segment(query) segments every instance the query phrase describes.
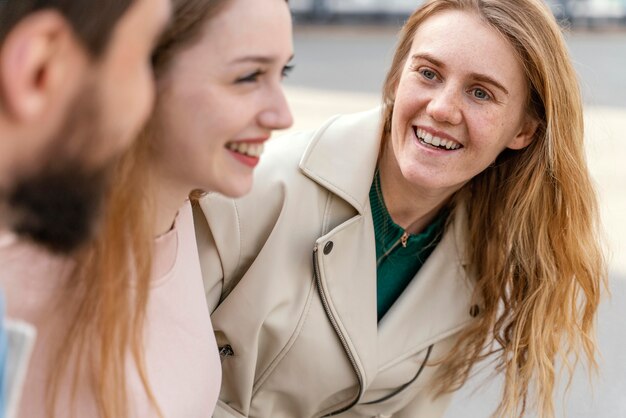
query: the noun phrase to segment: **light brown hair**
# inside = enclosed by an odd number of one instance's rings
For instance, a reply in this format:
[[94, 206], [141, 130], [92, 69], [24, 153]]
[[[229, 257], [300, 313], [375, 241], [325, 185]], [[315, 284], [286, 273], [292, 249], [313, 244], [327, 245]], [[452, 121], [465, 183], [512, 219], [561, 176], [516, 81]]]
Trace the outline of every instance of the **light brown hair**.
[[596, 368], [595, 320], [602, 288], [606, 285], [606, 265], [601, 246], [597, 200], [584, 156], [582, 103], [578, 82], [560, 28], [549, 10], [541, 0], [432, 0], [416, 11], [405, 24], [383, 91], [383, 144], [389, 141], [395, 92], [416, 31], [423, 21], [441, 11], [453, 9], [475, 14], [504, 36], [514, 48], [522, 65], [528, 85], [527, 112], [540, 123], [531, 144], [523, 150], [502, 152], [494, 164], [471, 180], [454, 198], [466, 205], [468, 213], [468, 253], [471, 275], [476, 278], [475, 297], [481, 308], [477, 320], [460, 334], [460, 340], [442, 363], [439, 393], [455, 390], [465, 383], [474, 364], [488, 357], [495, 362], [497, 371], [504, 373], [505, 387], [495, 417], [523, 416], [529, 404], [542, 417], [554, 417], [553, 394], [558, 373], [557, 359], [568, 374], [583, 356], [592, 370]]

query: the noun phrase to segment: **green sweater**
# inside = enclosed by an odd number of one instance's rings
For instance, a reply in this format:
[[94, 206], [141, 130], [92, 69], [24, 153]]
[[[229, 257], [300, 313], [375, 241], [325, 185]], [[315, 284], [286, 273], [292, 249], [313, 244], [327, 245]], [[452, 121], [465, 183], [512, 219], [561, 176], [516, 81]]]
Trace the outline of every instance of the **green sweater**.
[[376, 172], [369, 194], [375, 232], [377, 267], [377, 301], [378, 321], [382, 318], [400, 296], [432, 252], [442, 237], [448, 212], [444, 209], [422, 232], [416, 235], [405, 233], [404, 229], [395, 223], [388, 212], [383, 199], [378, 172]]

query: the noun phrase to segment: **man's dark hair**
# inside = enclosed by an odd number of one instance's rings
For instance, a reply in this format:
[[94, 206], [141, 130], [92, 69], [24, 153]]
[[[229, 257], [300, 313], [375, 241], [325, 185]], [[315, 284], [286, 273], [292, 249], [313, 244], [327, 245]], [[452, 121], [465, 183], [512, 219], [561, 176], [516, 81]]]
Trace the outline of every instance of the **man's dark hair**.
[[22, 19], [35, 12], [48, 9], [56, 10], [69, 22], [78, 37], [93, 56], [97, 57], [105, 50], [113, 30], [121, 17], [135, 0], [100, 0], [96, 1], [88, 0], [0, 0], [0, 46], [4, 41], [6, 36]]

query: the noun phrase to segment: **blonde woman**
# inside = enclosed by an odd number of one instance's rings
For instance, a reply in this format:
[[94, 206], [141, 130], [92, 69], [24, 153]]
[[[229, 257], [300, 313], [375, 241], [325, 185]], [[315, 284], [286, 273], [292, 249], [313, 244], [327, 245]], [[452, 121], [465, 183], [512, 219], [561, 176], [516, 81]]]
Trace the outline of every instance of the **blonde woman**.
[[172, 0], [173, 16], [170, 26], [160, 40], [152, 59], [157, 81], [157, 103], [147, 126], [135, 145], [119, 164], [108, 199], [104, 224], [98, 239], [82, 252], [70, 258], [53, 258], [33, 248], [10, 248], [0, 254], [1, 280], [11, 301], [21, 301], [11, 313], [37, 325], [39, 334], [20, 409], [20, 417], [179, 418], [210, 418], [217, 398], [221, 380], [219, 357], [203, 292], [190, 206], [186, 199], [192, 189], [215, 190], [230, 196], [240, 196], [250, 190], [254, 168], [273, 129], [290, 127], [292, 119], [280, 86], [293, 52], [290, 12], [285, 0]]
[[582, 107], [577, 81], [559, 26], [541, 0], [431, 0], [411, 15], [405, 26], [385, 83], [382, 109], [333, 118], [317, 131], [292, 135], [272, 142], [259, 169], [252, 194], [234, 201], [210, 194], [202, 199], [196, 223], [205, 286], [223, 365], [223, 384], [215, 417], [440, 417], [453, 390], [464, 384], [473, 366], [485, 356], [495, 362], [506, 383], [495, 417], [521, 417], [528, 409], [542, 417], [552, 417], [557, 359], [567, 365], [582, 357], [595, 367], [594, 321], [606, 270], [597, 235], [598, 221], [597, 204], [584, 157]]

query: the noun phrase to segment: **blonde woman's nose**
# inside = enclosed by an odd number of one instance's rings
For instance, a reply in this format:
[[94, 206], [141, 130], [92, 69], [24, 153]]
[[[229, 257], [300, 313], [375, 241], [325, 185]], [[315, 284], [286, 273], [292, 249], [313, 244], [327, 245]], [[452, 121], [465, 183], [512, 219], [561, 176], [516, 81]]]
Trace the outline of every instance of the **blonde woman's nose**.
[[442, 123], [447, 123], [453, 125], [461, 124], [462, 118], [462, 114], [460, 102], [461, 98], [455, 89], [450, 87], [446, 88], [443, 88], [433, 93], [433, 95], [427, 106], [427, 113], [436, 121]]

